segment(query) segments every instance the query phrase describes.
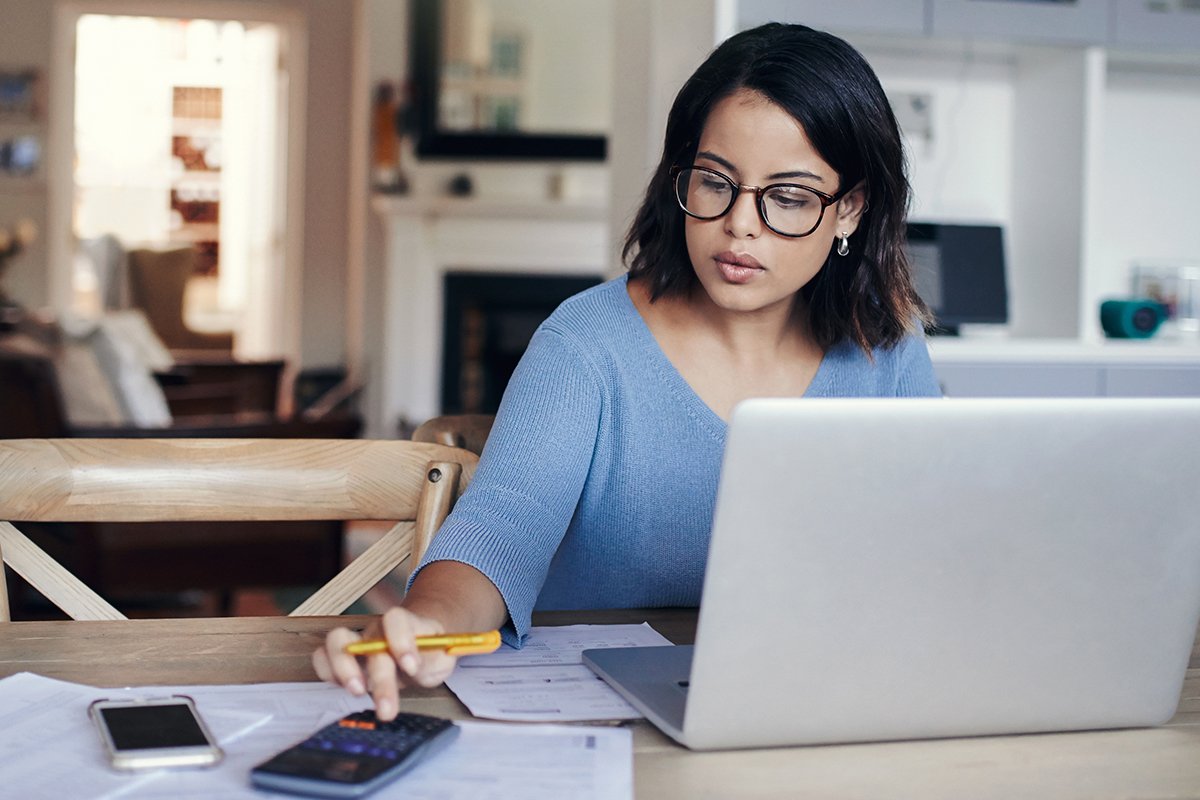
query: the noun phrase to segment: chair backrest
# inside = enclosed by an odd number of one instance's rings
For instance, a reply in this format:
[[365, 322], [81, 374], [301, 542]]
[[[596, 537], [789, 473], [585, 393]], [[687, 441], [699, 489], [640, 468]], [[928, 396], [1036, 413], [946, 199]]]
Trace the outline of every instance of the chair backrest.
[[452, 414], [432, 418], [417, 427], [412, 434], [413, 441], [436, 443], [468, 450], [480, 455], [495, 419], [493, 414]]
[[[42, 551], [13, 524], [23, 522], [116, 522], [270, 520], [369, 520], [397, 522], [389, 532], [290, 613], [297, 615], [339, 614], [408, 557], [414, 565], [474, 473], [477, 455], [443, 445], [405, 441], [248, 439], [21, 439], [0, 441], [0, 558], [73, 619], [121, 619], [125, 616]], [[8, 592], [0, 569], [0, 620], [8, 621]]]

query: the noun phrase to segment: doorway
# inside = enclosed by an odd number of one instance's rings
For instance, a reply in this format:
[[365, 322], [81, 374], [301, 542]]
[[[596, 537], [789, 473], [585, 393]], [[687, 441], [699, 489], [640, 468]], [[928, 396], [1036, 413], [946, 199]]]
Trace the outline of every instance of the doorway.
[[[134, 15], [126, 1], [83, 3], [64, 25], [73, 39], [71, 161], [71, 239], [80, 243], [111, 235], [126, 249], [190, 249], [195, 259], [181, 309], [186, 326], [202, 333], [232, 332], [235, 355], [252, 358], [287, 357], [296, 347], [289, 339], [286, 263], [298, 263], [287, 222], [297, 211], [289, 200], [288, 159], [295, 151], [294, 75], [289, 74], [289, 20]], [[105, 276], [88, 259], [74, 258], [68, 280], [70, 307], [87, 314], [99, 311], [112, 296], [101, 283]], [[154, 5], [160, 14], [204, 14], [205, 3]], [[238, 8], [225, 3], [216, 8], [226, 14]]]

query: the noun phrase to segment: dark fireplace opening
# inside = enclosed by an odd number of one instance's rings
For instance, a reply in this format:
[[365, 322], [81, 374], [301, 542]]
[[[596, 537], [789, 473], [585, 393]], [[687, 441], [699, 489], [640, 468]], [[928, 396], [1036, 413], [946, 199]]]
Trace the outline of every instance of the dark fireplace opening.
[[451, 271], [444, 278], [444, 321], [441, 396], [442, 413], [494, 413], [498, 408], [501, 397], [536, 328], [564, 299], [604, 280], [599, 276], [510, 274]]

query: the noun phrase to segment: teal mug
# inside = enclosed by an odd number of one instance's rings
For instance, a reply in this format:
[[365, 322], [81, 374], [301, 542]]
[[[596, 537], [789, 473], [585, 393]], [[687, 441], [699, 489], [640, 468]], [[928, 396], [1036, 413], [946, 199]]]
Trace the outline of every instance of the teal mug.
[[1156, 300], [1145, 298], [1134, 299], [1110, 300], [1102, 302], [1100, 310], [1100, 322], [1105, 334], [1111, 338], [1150, 338], [1167, 318], [1167, 309]]

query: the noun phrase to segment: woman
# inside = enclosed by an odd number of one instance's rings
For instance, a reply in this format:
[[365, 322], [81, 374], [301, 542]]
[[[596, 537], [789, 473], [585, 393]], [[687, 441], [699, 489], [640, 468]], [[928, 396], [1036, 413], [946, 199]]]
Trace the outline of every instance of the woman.
[[771, 24], [734, 36], [717, 48], [681, 89], [668, 118], [663, 155], [625, 243], [628, 274], [569, 299], [539, 328], [507, 389], [476, 475], [416, 571], [401, 607], [389, 610], [367, 634], [386, 637], [391, 651], [359, 662], [342, 650], [359, 635], [341, 627], [313, 654], [316, 673], [361, 695], [370, 686], [381, 719], [396, 715], [400, 685], [436, 686], [454, 667], [452, 656], [415, 649], [415, 635], [502, 627], [506, 641], [519, 646], [534, 608], [698, 606], [727, 419], [738, 402], [749, 397], [937, 395], [938, 390], [920, 328], [928, 313], [914, 291], [902, 245], [908, 192], [898, 127], [878, 81], [858, 52], [836, 37], [800, 26]]

